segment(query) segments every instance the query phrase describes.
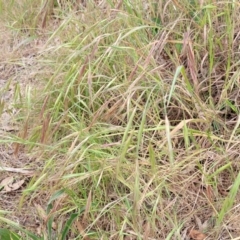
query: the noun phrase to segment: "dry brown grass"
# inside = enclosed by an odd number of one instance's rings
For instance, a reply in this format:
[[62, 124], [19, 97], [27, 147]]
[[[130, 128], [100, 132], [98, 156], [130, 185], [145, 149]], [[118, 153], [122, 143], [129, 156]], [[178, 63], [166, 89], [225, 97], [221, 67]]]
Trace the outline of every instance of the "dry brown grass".
[[[79, 212], [79, 218], [73, 226], [68, 239], [80, 239], [80, 235], [88, 239], [240, 239], [239, 199], [239, 109], [240, 105], [239, 84], [239, 53], [240, 5], [232, 2], [202, 1], [163, 1], [159, 3], [135, 1], [120, 1], [80, 2], [62, 1], [53, 5], [51, 0], [45, 4], [27, 0], [16, 1], [12, 4], [2, 0], [1, 11], [1, 32], [0, 41], [3, 49], [0, 59], [1, 86], [5, 86], [2, 91], [2, 122], [1, 129], [2, 141], [1, 166], [19, 168], [27, 167], [34, 170], [34, 175], [22, 177], [19, 173], [17, 178], [26, 180], [20, 190], [3, 195], [0, 204], [0, 208], [14, 211], [11, 219], [37, 234], [46, 234], [46, 223], [53, 216], [58, 226], [53, 230], [60, 235], [65, 222], [73, 212]], [[60, 190], [65, 193], [52, 200], [53, 208], [49, 213], [38, 213], [42, 209], [46, 209], [53, 193]], [[5, 172], [1, 176], [0, 181], [14, 174]]]

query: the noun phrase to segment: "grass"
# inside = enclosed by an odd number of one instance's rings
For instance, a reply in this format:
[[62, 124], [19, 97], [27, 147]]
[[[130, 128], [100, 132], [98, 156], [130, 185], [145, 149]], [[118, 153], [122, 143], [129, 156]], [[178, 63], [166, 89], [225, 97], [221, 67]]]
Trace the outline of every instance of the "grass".
[[[151, 1], [126, 0], [118, 1], [87, 1], [85, 5], [72, 1], [59, 1], [1, 0], [0, 5], [2, 32], [1, 43], [10, 51], [4, 51], [0, 59], [6, 82], [3, 93], [13, 87], [11, 101], [1, 105], [1, 112], [12, 111], [12, 118], [19, 128], [17, 133], [2, 133], [1, 145], [13, 146], [15, 157], [25, 153], [33, 159], [26, 167], [34, 168], [35, 174], [28, 179], [27, 184], [16, 198], [21, 209], [11, 209], [14, 216], [32, 214], [25, 209], [33, 206], [35, 217], [41, 221], [41, 230], [31, 229], [34, 235], [40, 235], [44, 239], [55, 238], [49, 233], [54, 220], [57, 226], [54, 230], [56, 239], [107, 239], [205, 239], [240, 239], [240, 230], [238, 225], [239, 217], [239, 120], [240, 101], [239, 94], [239, 4], [235, 1], [162, 1], [158, 3]], [[4, 228], [13, 227], [19, 220], [8, 220], [12, 217], [4, 212], [0, 219]], [[21, 227], [29, 229], [27, 224], [17, 227], [18, 235]], [[191, 229], [198, 233], [199, 238], [194, 237]]]

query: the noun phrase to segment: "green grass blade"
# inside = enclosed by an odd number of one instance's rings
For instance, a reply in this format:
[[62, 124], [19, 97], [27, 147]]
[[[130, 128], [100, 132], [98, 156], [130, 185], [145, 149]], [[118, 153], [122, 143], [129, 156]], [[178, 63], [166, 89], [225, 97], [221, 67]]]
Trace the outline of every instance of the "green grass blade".
[[217, 223], [218, 227], [221, 224], [224, 218], [224, 217], [227, 213], [232, 207], [235, 200], [237, 194], [239, 190], [240, 182], [240, 172], [235, 180], [234, 184], [232, 186], [228, 196], [226, 198], [223, 203], [222, 208], [218, 216]]
[[66, 240], [67, 235], [72, 225], [74, 220], [79, 216], [79, 213], [73, 213], [68, 220], [69, 221], [67, 221], [62, 233], [61, 240]]
[[0, 229], [0, 239], [5, 240], [21, 240], [21, 236], [15, 233], [14, 233], [11, 231], [7, 229]]

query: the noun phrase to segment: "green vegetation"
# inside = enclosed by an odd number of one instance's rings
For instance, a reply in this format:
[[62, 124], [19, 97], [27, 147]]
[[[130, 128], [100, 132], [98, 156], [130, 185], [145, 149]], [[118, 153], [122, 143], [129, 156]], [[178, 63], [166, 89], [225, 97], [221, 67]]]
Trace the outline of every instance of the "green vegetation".
[[[240, 239], [239, 192], [239, 161], [240, 61], [239, 52], [240, 6], [237, 1], [220, 1], [174, 0], [170, 1], [132, 0], [74, 1], [0, 0], [0, 23], [2, 27], [0, 40], [3, 48], [0, 71], [6, 83], [0, 92], [1, 96], [12, 89], [12, 99], [0, 101], [0, 113], [11, 113], [12, 118], [19, 131], [0, 131], [2, 146], [12, 147], [15, 157], [24, 154], [32, 159], [21, 167], [30, 168], [34, 172], [27, 180], [20, 193], [16, 193], [16, 203], [10, 215], [5, 211], [0, 211], [0, 235], [8, 239], [111, 239], [204, 239]], [[19, 211], [21, 216], [34, 215], [40, 222], [40, 227], [32, 229], [22, 221], [18, 224]], [[28, 212], [31, 206], [36, 212]], [[2, 201], [0, 208], [6, 209]]]

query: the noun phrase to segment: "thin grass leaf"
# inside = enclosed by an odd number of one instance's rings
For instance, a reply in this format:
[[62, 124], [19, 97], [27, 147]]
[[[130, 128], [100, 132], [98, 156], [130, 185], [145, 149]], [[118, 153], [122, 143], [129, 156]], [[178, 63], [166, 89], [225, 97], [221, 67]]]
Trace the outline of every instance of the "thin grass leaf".
[[174, 153], [172, 143], [171, 136], [170, 127], [170, 123], [166, 114], [165, 118], [166, 134], [167, 141], [168, 145], [168, 148], [169, 152], [168, 150], [170, 164], [173, 166], [174, 162]]
[[4, 229], [0, 228], [0, 239], [5, 240], [20, 240], [22, 239], [21, 236], [7, 229]]
[[221, 224], [224, 218], [227, 213], [231, 208], [232, 207], [235, 200], [237, 194], [239, 190], [240, 182], [240, 173], [239, 173], [233, 184], [229, 193], [229, 194], [224, 201], [220, 212], [218, 216], [217, 221], [216, 220], [218, 227]]
[[167, 107], [168, 107], [174, 92], [176, 86], [176, 82], [180, 73], [182, 72], [183, 66], [178, 66], [174, 75], [174, 76], [171, 86], [170, 91], [168, 96], [167, 105], [166, 103]]
[[62, 232], [62, 235], [61, 240], [65, 240], [67, 236], [68, 232], [69, 232], [74, 220], [79, 216], [79, 213], [72, 213], [70, 217], [66, 223], [64, 228]]
[[[54, 201], [60, 197], [66, 192], [64, 191], [66, 190], [62, 189], [60, 190], [59, 190], [52, 195], [47, 204], [48, 205], [49, 205]], [[48, 211], [47, 213], [49, 213]]]
[[223, 166], [222, 166], [215, 171], [214, 173], [209, 176], [210, 179], [217, 176], [218, 175], [225, 170], [230, 168], [232, 165], [232, 163], [230, 162], [228, 163]]
[[29, 237], [34, 240], [40, 240], [44, 239], [42, 237], [38, 237], [38, 236], [28, 231], [23, 228], [18, 224], [8, 219], [1, 217], [0, 216], [0, 221], [1, 221], [11, 226], [17, 230], [24, 233], [25, 234]]
[[28, 194], [36, 190], [36, 189], [41, 182], [42, 182], [46, 175], [46, 173], [44, 174], [37, 179], [31, 186], [23, 191], [24, 194]]
[[52, 231], [53, 221], [53, 216], [52, 216], [48, 219], [47, 224], [47, 228], [48, 236], [48, 240], [53, 240], [51, 239], [52, 235]]

